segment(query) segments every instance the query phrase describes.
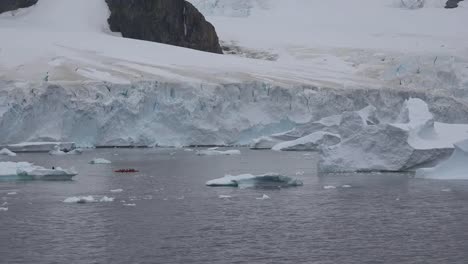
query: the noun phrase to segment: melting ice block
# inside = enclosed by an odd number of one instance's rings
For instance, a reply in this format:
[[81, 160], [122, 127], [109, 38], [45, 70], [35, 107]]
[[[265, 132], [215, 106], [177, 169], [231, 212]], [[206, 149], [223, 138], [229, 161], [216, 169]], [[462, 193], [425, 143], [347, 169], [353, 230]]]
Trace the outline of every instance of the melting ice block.
[[73, 170], [68, 170], [58, 167], [54, 169], [49, 169], [26, 162], [0, 162], [0, 179], [8, 179], [31, 180], [69, 180], [78, 174]]
[[236, 175], [238, 176], [227, 175], [221, 178], [208, 181], [205, 185], [212, 187], [279, 187], [288, 187], [301, 186], [303, 185], [302, 181], [285, 176], [275, 173], [268, 173], [266, 174], [258, 175], [246, 174]]
[[96, 158], [92, 160], [88, 163], [93, 164], [111, 164], [112, 162], [108, 160], [101, 158]]

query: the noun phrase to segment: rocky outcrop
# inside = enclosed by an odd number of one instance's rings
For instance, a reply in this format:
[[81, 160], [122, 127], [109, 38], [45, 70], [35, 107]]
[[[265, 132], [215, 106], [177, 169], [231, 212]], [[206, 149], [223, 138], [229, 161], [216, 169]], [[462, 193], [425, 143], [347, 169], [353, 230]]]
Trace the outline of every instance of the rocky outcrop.
[[144, 40], [179, 46], [204, 51], [216, 53], [222, 53], [217, 34], [213, 25], [206, 21], [203, 15], [191, 4], [183, 0], [106, 0], [110, 10], [111, 14], [108, 20], [111, 30], [115, 32], [121, 32], [124, 37]]
[[1, 13], [27, 7], [31, 6], [37, 3], [38, 0], [1, 0], [0, 3], [0, 13]]
[[454, 8], [458, 7], [458, 3], [464, 0], [448, 0], [445, 6], [445, 8]]

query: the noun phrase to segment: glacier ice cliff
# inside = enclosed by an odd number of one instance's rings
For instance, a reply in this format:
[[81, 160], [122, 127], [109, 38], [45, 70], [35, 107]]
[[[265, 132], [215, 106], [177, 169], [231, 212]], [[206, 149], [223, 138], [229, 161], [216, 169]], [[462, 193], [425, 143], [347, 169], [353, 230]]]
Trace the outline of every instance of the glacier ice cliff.
[[[105, 82], [81, 82], [34, 83], [5, 81], [0, 82], [0, 145], [10, 144], [27, 141], [50, 141], [75, 142], [77, 147], [104, 146], [158, 146], [249, 144], [253, 139], [263, 136], [286, 131], [325, 117], [340, 114], [347, 111], [357, 111], [369, 105], [378, 105], [376, 112], [380, 119], [395, 120], [405, 100], [410, 97], [419, 97], [426, 101], [436, 120], [449, 122], [468, 123], [468, 105], [463, 100], [448, 96], [407, 90], [387, 89], [339, 89], [300, 85], [280, 86], [262, 82], [251, 82], [226, 84], [169, 83], [153, 81], [142, 81], [129, 84], [113, 84]], [[289, 140], [293, 140], [311, 133], [299, 134]]]

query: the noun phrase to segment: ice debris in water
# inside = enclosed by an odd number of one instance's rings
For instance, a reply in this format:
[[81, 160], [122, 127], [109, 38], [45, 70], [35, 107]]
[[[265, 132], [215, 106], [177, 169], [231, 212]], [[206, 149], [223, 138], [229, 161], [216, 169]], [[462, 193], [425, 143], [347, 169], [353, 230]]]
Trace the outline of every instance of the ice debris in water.
[[322, 188], [324, 189], [336, 189], [336, 187], [331, 185], [327, 185]]
[[118, 193], [123, 192], [123, 189], [114, 189], [109, 191], [112, 193]]
[[265, 194], [264, 193], [262, 197], [255, 198], [258, 200], [264, 200], [269, 199], [271, 198], [267, 195]]
[[242, 153], [238, 150], [230, 150], [222, 151], [215, 149], [208, 149], [206, 150], [200, 150], [196, 152], [197, 155], [202, 156], [212, 156], [229, 155], [239, 155]]
[[345, 188], [350, 188], [353, 186], [349, 185], [343, 185], [340, 187]]
[[59, 167], [52, 169], [47, 169], [43, 167], [34, 165], [34, 164], [26, 162], [0, 162], [0, 177], [29, 180], [69, 180], [73, 177], [77, 175], [77, 172], [72, 169], [67, 170]]
[[91, 196], [81, 196], [69, 197], [67, 198], [62, 202], [67, 203], [86, 203], [105, 202], [113, 202], [115, 198], [111, 197], [104, 196], [99, 199], [94, 197], [90, 195]]
[[0, 155], [4, 155], [13, 157], [17, 155], [17, 154], [13, 152], [6, 148], [4, 148], [0, 150]]
[[7, 195], [15, 195], [18, 193], [16, 192], [8, 192]]
[[232, 197], [233, 196], [227, 195], [219, 195], [218, 198], [223, 199], [228, 199]]
[[235, 176], [227, 175], [222, 178], [211, 180], [207, 182], [206, 181], [206, 185], [212, 187], [239, 187], [243, 188], [248, 187], [282, 187], [301, 186], [303, 185], [302, 181], [285, 176], [275, 173], [268, 173], [261, 175], [243, 174]]
[[62, 151], [58, 145], [56, 145], [53, 150], [52, 150], [48, 153], [51, 155], [59, 155], [57, 156], [64, 155], [77, 155], [82, 154], [82, 150], [80, 149], [75, 149], [67, 152], [63, 151]]
[[134, 207], [137, 205], [134, 203], [126, 203], [122, 205], [124, 205], [125, 206], [130, 207]]
[[8, 211], [8, 207], [0, 207], [0, 211]]
[[92, 160], [88, 163], [93, 164], [111, 164], [111, 161], [101, 158], [96, 158]]
[[449, 188], [445, 188], [440, 191], [444, 192], [449, 192], [453, 191]]

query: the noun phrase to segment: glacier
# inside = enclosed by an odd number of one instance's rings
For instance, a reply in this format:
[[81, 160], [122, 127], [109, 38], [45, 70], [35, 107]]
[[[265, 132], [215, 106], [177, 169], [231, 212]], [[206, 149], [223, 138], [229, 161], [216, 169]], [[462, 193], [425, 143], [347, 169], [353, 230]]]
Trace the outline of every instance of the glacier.
[[[339, 89], [302, 85], [284, 86], [261, 82], [253, 82], [211, 85], [199, 85], [192, 83], [169, 83], [154, 81], [137, 82], [130, 85], [99, 82], [83, 83], [30, 83], [0, 82], [0, 145], [5, 145], [14, 152], [34, 150], [47, 151], [53, 150], [57, 142], [75, 142], [62, 144], [61, 149], [71, 149], [76, 147], [137, 146], [233, 145], [241, 141], [248, 142], [260, 136], [265, 136], [291, 129], [291, 123], [297, 126], [325, 117], [362, 109], [369, 105], [379, 105], [378, 115], [394, 119], [408, 97], [423, 97], [437, 121], [459, 123], [468, 123], [468, 105], [461, 99], [434, 93], [392, 89]], [[50, 143], [35, 143], [8, 145], [15, 142], [36, 141], [42, 140], [55, 141]], [[267, 130], [260, 129], [258, 133], [251, 133], [252, 129], [263, 128], [268, 126]], [[296, 139], [307, 134], [300, 134]]]

